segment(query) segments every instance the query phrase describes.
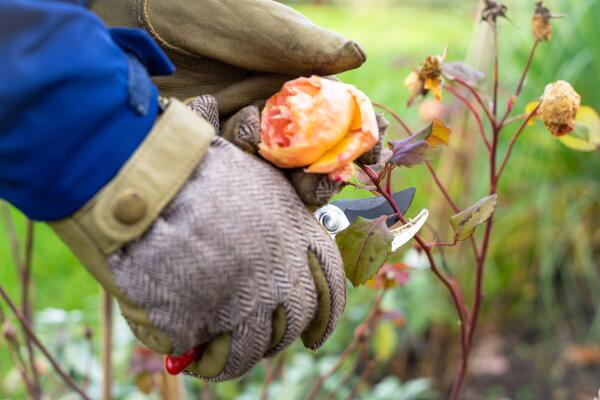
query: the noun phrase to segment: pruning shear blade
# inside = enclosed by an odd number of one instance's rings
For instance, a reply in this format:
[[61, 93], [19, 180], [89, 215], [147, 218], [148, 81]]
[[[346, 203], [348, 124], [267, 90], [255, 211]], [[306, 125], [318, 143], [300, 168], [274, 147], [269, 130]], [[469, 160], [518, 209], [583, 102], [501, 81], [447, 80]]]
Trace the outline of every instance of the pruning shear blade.
[[426, 222], [429, 216], [429, 211], [426, 209], [424, 209], [412, 219], [410, 219], [408, 223], [400, 226], [396, 228], [392, 228], [391, 231], [394, 236], [392, 243], [392, 252], [394, 252], [399, 248], [411, 240], [420, 230]]
[[[392, 208], [383, 196], [377, 196], [364, 199], [347, 199], [334, 202], [318, 209], [314, 214], [317, 219], [333, 237], [350, 226], [353, 221], [360, 217], [367, 219], [375, 219], [385, 215], [390, 216], [387, 222], [394, 237], [392, 245], [392, 251], [396, 251], [400, 247], [409, 241], [421, 228], [429, 216], [429, 212], [426, 210], [421, 211], [415, 218], [405, 225], [397, 226], [398, 217], [394, 215]], [[410, 206], [415, 194], [415, 188], [409, 188], [391, 195], [402, 213], [406, 212]]]

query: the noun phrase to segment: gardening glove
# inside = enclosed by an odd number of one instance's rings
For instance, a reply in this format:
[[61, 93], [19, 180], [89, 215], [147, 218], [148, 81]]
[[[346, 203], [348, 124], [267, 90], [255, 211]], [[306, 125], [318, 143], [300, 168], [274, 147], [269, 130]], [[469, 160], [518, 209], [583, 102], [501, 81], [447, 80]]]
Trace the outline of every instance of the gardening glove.
[[110, 26], [134, 26], [146, 29], [161, 45], [178, 69], [174, 75], [156, 78], [155, 82], [163, 95], [172, 96], [184, 99], [201, 94], [211, 94], [217, 99], [221, 118], [228, 117], [242, 108], [256, 101], [265, 100], [278, 91], [285, 82], [302, 75], [331, 75], [359, 67], [366, 61], [366, 55], [359, 45], [338, 34], [318, 27], [302, 15], [288, 7], [272, 0], [108, 0], [96, 0], [92, 8]]
[[[340, 190], [341, 183], [333, 180], [326, 174], [305, 173], [303, 168], [282, 170], [294, 187], [304, 203], [311, 208], [320, 207], [328, 203], [332, 196]], [[220, 131], [221, 136], [233, 143], [246, 152], [258, 156], [258, 145], [260, 141], [260, 111], [257, 106], [251, 105], [242, 109], [228, 120]], [[358, 162], [367, 165], [376, 164], [380, 158], [384, 139], [389, 123], [382, 113], [376, 114], [379, 131], [379, 141], [374, 147], [359, 158]], [[188, 103], [192, 109], [196, 108], [197, 99], [191, 99]]]
[[346, 299], [345, 279], [340, 255], [335, 243], [305, 206], [281, 171], [260, 159], [244, 152], [222, 138], [214, 136], [215, 128], [206, 120], [218, 121], [217, 105], [212, 97], [197, 99], [195, 109], [203, 118], [174, 99], [169, 102], [148, 136], [114, 179], [80, 210], [68, 218], [50, 224], [53, 228], [108, 291], [115, 296], [134, 334], [147, 346], [162, 354], [179, 355], [202, 346], [203, 354], [186, 369], [187, 373], [217, 382], [241, 376], [264, 357], [276, 354], [300, 336], [307, 347], [314, 349], [320, 346], [331, 333], [343, 312]]

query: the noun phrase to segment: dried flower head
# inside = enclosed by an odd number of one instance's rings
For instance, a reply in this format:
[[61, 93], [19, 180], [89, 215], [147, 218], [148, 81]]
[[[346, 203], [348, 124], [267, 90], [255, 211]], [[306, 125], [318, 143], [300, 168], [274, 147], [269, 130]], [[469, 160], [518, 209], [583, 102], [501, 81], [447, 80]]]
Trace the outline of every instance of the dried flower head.
[[482, 20], [487, 22], [491, 25], [495, 26], [498, 18], [501, 17], [507, 18], [507, 10], [508, 10], [506, 6], [494, 0], [484, 0], [484, 8], [482, 14]]
[[438, 101], [442, 99], [442, 67], [447, 55], [447, 47], [442, 55], [434, 56], [428, 56], [424, 61], [421, 68], [410, 73], [404, 82], [405, 86], [409, 89], [411, 95], [408, 101], [408, 105], [410, 106], [418, 96], [426, 96], [430, 90]]
[[305, 172], [327, 174], [336, 181], [347, 181], [353, 174], [352, 162], [375, 146], [379, 139], [379, 131], [375, 113], [368, 97], [354, 86], [316, 76], [301, 78], [285, 83], [281, 91], [268, 100], [262, 113], [261, 128], [261, 141], [259, 145], [259, 153], [266, 159], [281, 168], [307, 167]]
[[552, 35], [552, 26], [550, 21], [553, 16], [551, 12], [548, 8], [543, 5], [543, 1], [539, 1], [536, 3], [536, 7], [534, 15], [532, 19], [532, 32], [536, 40], [541, 41], [547, 41], [551, 39]]
[[562, 81], [557, 82], [547, 85], [544, 92], [538, 112], [539, 117], [544, 123], [547, 128], [553, 135], [558, 137], [570, 133], [575, 127], [575, 122], [581, 99], [579, 95], [568, 82]]

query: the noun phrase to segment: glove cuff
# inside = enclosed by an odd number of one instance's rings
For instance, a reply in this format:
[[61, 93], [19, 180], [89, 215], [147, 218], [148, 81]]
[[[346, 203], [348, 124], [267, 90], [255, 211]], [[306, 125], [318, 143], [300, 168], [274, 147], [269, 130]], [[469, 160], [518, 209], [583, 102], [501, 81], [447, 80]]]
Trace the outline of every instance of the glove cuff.
[[75, 223], [82, 227], [104, 255], [108, 256], [125, 244], [143, 234], [185, 183], [206, 152], [215, 134], [214, 129], [211, 124], [188, 109], [180, 101], [172, 100], [169, 105], [144, 141], [111, 182], [104, 187], [96, 196], [81, 209], [66, 219], [51, 223], [52, 228], [61, 236]]
[[141, 236], [152, 224], [164, 208], [175, 196], [188, 179], [207, 151], [215, 135], [215, 131], [211, 124], [190, 110], [182, 103], [173, 99], [158, 120], [149, 134], [115, 177], [81, 209], [69, 217], [49, 224], [52, 228], [107, 291], [113, 294], [119, 302], [123, 313], [131, 325], [148, 334], [137, 336], [156, 350], [162, 349], [167, 353], [170, 346], [167, 338], [154, 331], [145, 312], [130, 302], [122, 293], [115, 283], [106, 262], [107, 257], [127, 243]]

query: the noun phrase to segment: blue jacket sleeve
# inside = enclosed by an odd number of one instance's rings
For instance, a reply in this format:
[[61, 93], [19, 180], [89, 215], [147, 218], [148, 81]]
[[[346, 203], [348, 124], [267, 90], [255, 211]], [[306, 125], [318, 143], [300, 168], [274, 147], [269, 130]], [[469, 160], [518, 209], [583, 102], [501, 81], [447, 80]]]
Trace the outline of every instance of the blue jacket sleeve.
[[142, 30], [120, 29], [111, 31], [92, 13], [74, 1], [56, 0], [0, 0], [0, 196], [13, 204], [31, 218], [38, 220], [55, 220], [65, 217], [77, 210], [96, 194], [118, 171], [150, 131], [158, 112], [158, 93], [147, 73], [166, 74], [173, 72], [173, 66], [152, 39]]

